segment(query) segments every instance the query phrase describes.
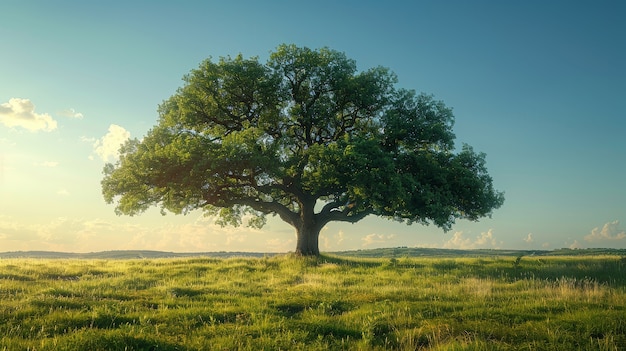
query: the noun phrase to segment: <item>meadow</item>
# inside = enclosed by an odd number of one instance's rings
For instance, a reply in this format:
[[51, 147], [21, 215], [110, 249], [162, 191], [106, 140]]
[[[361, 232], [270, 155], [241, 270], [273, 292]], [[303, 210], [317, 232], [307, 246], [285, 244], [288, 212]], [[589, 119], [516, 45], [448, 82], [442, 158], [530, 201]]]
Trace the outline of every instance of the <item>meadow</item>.
[[517, 257], [486, 255], [478, 257], [426, 257], [364, 258], [330, 255], [314, 258], [302, 258], [286, 255], [258, 258], [221, 258], [199, 257], [145, 259], [44, 259], [18, 258], [0, 259], [0, 350], [374, 350], [626, 350], [626, 258], [614, 255]]

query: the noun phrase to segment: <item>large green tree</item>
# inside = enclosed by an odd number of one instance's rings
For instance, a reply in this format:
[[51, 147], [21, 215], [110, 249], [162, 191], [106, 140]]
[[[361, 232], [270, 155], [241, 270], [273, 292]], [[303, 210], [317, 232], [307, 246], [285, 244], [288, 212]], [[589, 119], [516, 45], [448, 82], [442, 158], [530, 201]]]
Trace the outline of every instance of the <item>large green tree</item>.
[[297, 234], [296, 254], [319, 255], [318, 238], [321, 229], [331, 221], [356, 222], [370, 215], [411, 223], [434, 224], [448, 231], [457, 218], [475, 220], [488, 215], [503, 203], [503, 194], [495, 190], [485, 166], [485, 156], [466, 145], [459, 149], [454, 146], [452, 110], [430, 96], [395, 87], [397, 77], [387, 69], [379, 67], [358, 72], [355, 62], [339, 52], [325, 48], [317, 50], [282, 44], [263, 65], [257, 58], [222, 58], [217, 62], [207, 60], [185, 77], [183, 86], [159, 107], [159, 122], [142, 140], [131, 139], [121, 147], [119, 161], [105, 166], [102, 187], [104, 198], [109, 203], [115, 202], [117, 214], [135, 215], [154, 205], [177, 214], [199, 209], [216, 216], [222, 225], [240, 225], [243, 218], [249, 218], [249, 225], [259, 227], [265, 223], [266, 215], [276, 215], [294, 227]]

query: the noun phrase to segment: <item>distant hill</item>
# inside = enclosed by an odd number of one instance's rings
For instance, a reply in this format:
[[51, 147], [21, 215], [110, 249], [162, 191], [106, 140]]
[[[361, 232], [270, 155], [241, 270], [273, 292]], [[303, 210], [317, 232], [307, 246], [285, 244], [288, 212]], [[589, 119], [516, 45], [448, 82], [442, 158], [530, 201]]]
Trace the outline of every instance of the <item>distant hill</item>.
[[609, 255], [626, 256], [626, 249], [610, 249], [604, 248], [582, 249], [571, 249], [565, 248], [553, 250], [514, 250], [492, 249], [478, 249], [466, 250], [452, 249], [420, 248], [399, 247], [395, 248], [385, 248], [362, 250], [334, 252], [335, 255], [359, 257], [371, 257], [369, 258], [384, 257], [396, 258], [403, 257], [473, 257], [496, 256], [573, 256], [596, 255]]
[[[419, 248], [398, 247], [396, 248], [386, 248], [346, 251], [328, 252], [332, 255], [369, 258], [429, 257], [474, 257], [497, 256], [571, 256], [594, 255], [614, 255], [626, 257], [626, 249], [607, 249], [603, 248], [583, 249], [531, 250], [504, 250], [486, 249], [464, 250], [451, 249]], [[214, 257], [218, 258], [241, 257], [261, 257], [278, 255], [274, 253], [242, 252], [199, 252], [181, 253], [145, 250], [121, 250], [117, 251], [108, 251], [84, 253], [72, 253], [45, 251], [26, 251], [0, 252], [0, 259], [13, 258], [67, 259], [123, 259], [197, 257]]]
[[247, 252], [216, 252], [194, 253], [180, 253], [159, 251], [143, 250], [117, 250], [115, 251], [108, 251], [84, 253], [72, 253], [45, 251], [26, 251], [0, 252], [0, 258], [30, 258], [53, 259], [120, 259], [165, 258], [188, 257], [199, 257], [203, 256], [212, 257], [261, 257], [274, 254], [270, 254]]

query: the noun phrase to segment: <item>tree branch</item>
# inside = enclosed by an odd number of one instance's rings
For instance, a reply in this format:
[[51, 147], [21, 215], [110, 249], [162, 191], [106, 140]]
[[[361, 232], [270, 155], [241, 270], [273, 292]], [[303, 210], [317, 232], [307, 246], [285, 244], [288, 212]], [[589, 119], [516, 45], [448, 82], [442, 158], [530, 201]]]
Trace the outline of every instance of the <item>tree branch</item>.
[[325, 215], [330, 214], [330, 213], [332, 210], [337, 208], [343, 204], [338, 201], [333, 201], [326, 204], [319, 213], [321, 215]]
[[355, 223], [363, 219], [367, 216], [375, 212], [371, 209], [364, 210], [351, 214], [350, 215], [351, 209], [348, 207], [342, 211], [336, 210], [331, 210], [327, 212], [321, 212], [317, 214], [317, 221], [323, 225], [329, 222], [334, 221], [353, 223]]
[[281, 219], [295, 227], [297, 227], [299, 222], [299, 215], [293, 212], [287, 207], [275, 201], [269, 202], [261, 200], [257, 198], [250, 197], [246, 198], [236, 198], [227, 200], [220, 203], [220, 207], [230, 207], [236, 205], [242, 205], [247, 206], [257, 211], [267, 214], [275, 213], [278, 214]]

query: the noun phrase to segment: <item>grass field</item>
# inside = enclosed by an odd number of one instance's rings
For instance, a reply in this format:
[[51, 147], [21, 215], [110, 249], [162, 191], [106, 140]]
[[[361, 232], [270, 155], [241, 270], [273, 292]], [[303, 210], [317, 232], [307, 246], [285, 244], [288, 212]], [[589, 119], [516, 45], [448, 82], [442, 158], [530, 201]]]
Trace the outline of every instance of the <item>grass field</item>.
[[522, 257], [491, 256], [464, 258], [353, 258], [342, 256], [324, 256], [318, 259], [300, 258], [287, 255], [262, 258], [187, 258], [111, 260], [99, 259], [0, 259], [0, 350], [411, 350], [626, 350], [626, 258], [618, 256]]

